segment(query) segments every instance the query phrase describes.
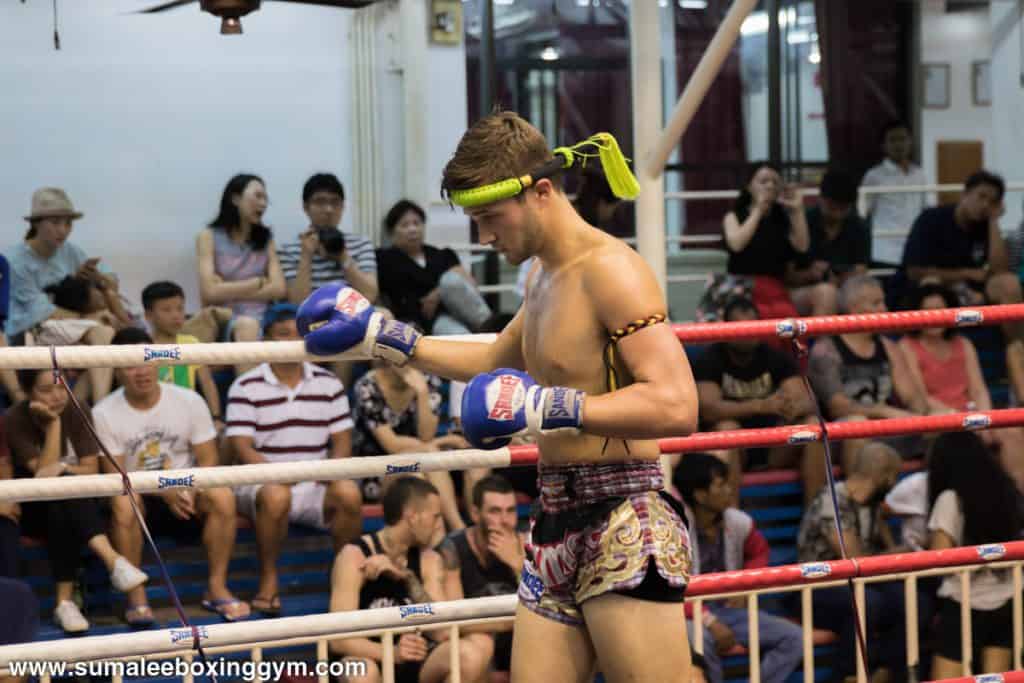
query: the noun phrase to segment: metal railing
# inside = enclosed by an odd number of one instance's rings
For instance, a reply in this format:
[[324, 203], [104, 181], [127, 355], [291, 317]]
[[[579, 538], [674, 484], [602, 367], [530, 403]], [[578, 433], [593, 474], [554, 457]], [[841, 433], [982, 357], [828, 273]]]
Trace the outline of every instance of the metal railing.
[[[815, 681], [813, 603], [813, 591], [843, 585], [852, 577], [861, 625], [865, 628], [865, 587], [872, 583], [902, 581], [904, 585], [907, 667], [915, 672], [920, 662], [920, 634], [918, 630], [917, 580], [929, 576], [958, 575], [960, 583], [962, 670], [966, 677], [973, 671], [970, 596], [970, 577], [975, 571], [1009, 569], [1012, 588], [1012, 668], [1020, 670], [1024, 631], [1022, 615], [1022, 569], [1024, 542], [997, 544], [838, 561], [809, 563], [697, 576], [691, 582], [687, 600], [699, 616], [706, 601], [731, 597], [746, 597], [750, 638], [746, 646], [752, 683], [759, 683], [761, 645], [758, 624], [760, 595], [800, 592], [804, 683]], [[450, 681], [461, 681], [459, 650], [461, 628], [471, 625], [504, 623], [513, 618], [516, 601], [515, 595], [402, 607], [198, 627], [210, 644], [204, 649], [210, 655], [248, 651], [251, 662], [261, 662], [268, 648], [315, 644], [318, 662], [327, 662], [330, 641], [359, 637], [382, 637], [381, 673], [385, 683], [394, 681], [395, 637], [410, 631], [450, 630]], [[159, 643], [147, 657], [154, 660], [175, 657], [191, 662], [196, 653], [189, 648], [192, 633], [181, 628], [168, 631], [122, 636], [106, 636], [0, 647], [0, 672], [8, 672], [10, 662], [30, 658], [37, 661], [127, 660], [140, 654], [138, 643]], [[704, 652], [703, 630], [699, 621], [690, 625], [695, 652]], [[857, 682], [866, 683], [868, 674], [857, 657]], [[410, 614], [429, 615], [410, 623], [405, 619]], [[319, 672], [319, 683], [327, 683], [327, 673]], [[328, 620], [337, 625], [337, 633], [329, 632]], [[51, 683], [49, 675], [40, 675], [40, 683]], [[394, 625], [380, 626], [391, 615]], [[295, 624], [308, 623], [307, 634]], [[343, 629], [341, 623], [365, 626]], [[192, 683], [192, 675], [184, 675], [183, 681]], [[250, 642], [243, 637], [250, 632], [254, 635]], [[122, 683], [121, 677], [115, 676], [112, 683]], [[170, 633], [170, 644], [161, 636]]]

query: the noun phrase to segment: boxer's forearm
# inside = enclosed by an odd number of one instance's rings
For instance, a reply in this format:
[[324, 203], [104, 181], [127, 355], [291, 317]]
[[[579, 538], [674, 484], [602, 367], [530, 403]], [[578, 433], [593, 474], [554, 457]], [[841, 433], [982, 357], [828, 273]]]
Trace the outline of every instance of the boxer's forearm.
[[448, 341], [439, 338], [423, 337], [416, 346], [415, 352], [410, 361], [414, 367], [424, 372], [449, 379], [466, 382], [477, 375], [494, 369], [492, 351], [492, 344], [472, 342]]
[[669, 385], [656, 385], [648, 383], [637, 383], [625, 388], [603, 395], [588, 395], [584, 402], [582, 413], [582, 428], [585, 433], [613, 438], [636, 439], [647, 439], [689, 435], [697, 430], [698, 403], [696, 391]]

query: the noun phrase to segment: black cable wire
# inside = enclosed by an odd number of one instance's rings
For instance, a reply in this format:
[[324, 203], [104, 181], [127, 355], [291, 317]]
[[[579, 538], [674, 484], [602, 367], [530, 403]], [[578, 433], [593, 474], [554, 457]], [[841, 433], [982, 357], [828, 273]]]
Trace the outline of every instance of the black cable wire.
[[[822, 413], [818, 399], [810, 382], [805, 362], [808, 354], [808, 347], [794, 335], [791, 347], [806, 391], [814, 408], [816, 418], [820, 427], [825, 459], [826, 479], [831, 500], [840, 550], [842, 560], [851, 560], [855, 569], [854, 576], [860, 576], [860, 566], [856, 559], [848, 557], [836, 494], [831, 445], [826, 421]], [[854, 577], [849, 577], [847, 581], [857, 640], [860, 647], [861, 661], [866, 675], [870, 677], [870, 671], [866, 641], [857, 608], [856, 594], [853, 581]]]
[[68, 384], [58, 363], [55, 347], [50, 345], [50, 353], [54, 383], [59, 384], [64, 388], [73, 407], [78, 413], [102, 454], [121, 476], [124, 488], [124, 493], [127, 497], [146, 541], [152, 549], [163, 579], [183, 627], [191, 632], [193, 641], [193, 649], [197, 651], [213, 682], [217, 683], [217, 678], [212, 672], [207, 656], [201, 645], [204, 630], [190, 623], [159, 550], [152, 537], [135, 499], [136, 495], [127, 472], [112, 456], [104, 443], [95, 430], [92, 420], [87, 415]]
[[58, 25], [58, 0], [53, 0], [53, 29], [54, 45], [56, 50], [60, 51], [60, 41]]

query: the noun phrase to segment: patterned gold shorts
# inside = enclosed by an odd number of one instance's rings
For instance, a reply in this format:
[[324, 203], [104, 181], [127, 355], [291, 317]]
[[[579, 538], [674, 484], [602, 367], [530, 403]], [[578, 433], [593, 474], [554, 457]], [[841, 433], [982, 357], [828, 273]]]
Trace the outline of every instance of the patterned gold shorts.
[[[612, 486], [606, 471], [600, 480], [604, 489], [623, 488], [623, 495], [594, 498], [584, 494], [555, 512], [545, 505], [545, 471], [541, 469], [541, 507], [531, 521], [530, 541], [518, 592], [519, 598], [525, 607], [543, 616], [574, 626], [584, 624], [580, 607], [586, 600], [610, 592], [664, 602], [682, 602], [691, 568], [689, 540], [681, 507], [670, 495], [658, 490], [627, 492], [639, 483], [636, 477], [623, 477], [623, 487]], [[577, 490], [587, 488], [587, 480], [594, 481], [592, 473], [575, 466]]]

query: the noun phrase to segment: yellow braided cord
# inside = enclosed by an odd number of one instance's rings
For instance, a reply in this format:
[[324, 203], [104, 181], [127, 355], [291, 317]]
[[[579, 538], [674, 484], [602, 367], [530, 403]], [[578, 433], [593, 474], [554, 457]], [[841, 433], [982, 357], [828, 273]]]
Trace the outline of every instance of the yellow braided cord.
[[665, 321], [667, 316], [660, 314], [654, 314], [645, 319], [640, 319], [632, 322], [625, 327], [618, 329], [611, 333], [610, 338], [612, 342], [616, 342], [624, 337], [628, 336], [639, 330]]

